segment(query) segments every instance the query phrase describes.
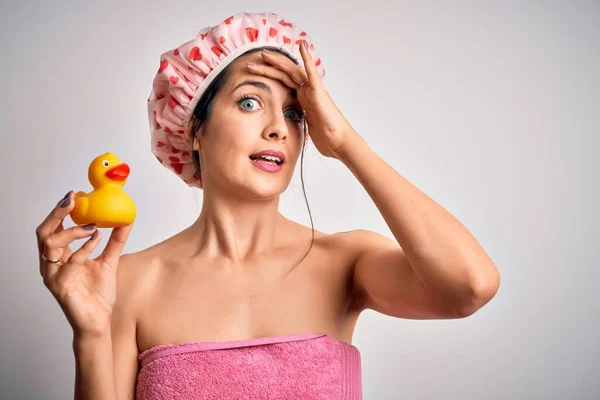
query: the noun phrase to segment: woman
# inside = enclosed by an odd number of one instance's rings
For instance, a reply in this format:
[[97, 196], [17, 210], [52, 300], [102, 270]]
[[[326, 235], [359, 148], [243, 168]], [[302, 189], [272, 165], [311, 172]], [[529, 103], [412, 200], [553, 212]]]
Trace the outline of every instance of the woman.
[[[202, 211], [194, 224], [176, 235], [141, 252], [120, 255], [133, 226], [113, 229], [106, 247], [97, 259], [88, 259], [101, 238], [98, 230], [81, 227], [63, 228], [62, 222], [73, 207], [72, 192], [62, 199], [37, 230], [41, 275], [73, 326], [76, 363], [76, 398], [195, 398], [362, 399], [359, 352], [351, 343], [355, 323], [362, 310], [369, 309], [403, 319], [463, 318], [479, 309], [495, 295], [499, 284], [498, 270], [482, 248], [459, 222], [376, 155], [341, 114], [320, 81], [325, 72], [306, 33], [275, 13], [242, 13], [230, 17], [215, 27], [202, 29], [197, 38], [163, 55], [148, 103], [153, 151], [159, 161], [190, 185], [204, 190]], [[327, 235], [289, 220], [278, 212], [279, 195], [288, 187], [296, 164], [310, 136], [319, 153], [343, 162], [367, 190], [398, 242], [364, 229]], [[71, 241], [92, 235], [89, 241], [73, 254], [68, 246]]]

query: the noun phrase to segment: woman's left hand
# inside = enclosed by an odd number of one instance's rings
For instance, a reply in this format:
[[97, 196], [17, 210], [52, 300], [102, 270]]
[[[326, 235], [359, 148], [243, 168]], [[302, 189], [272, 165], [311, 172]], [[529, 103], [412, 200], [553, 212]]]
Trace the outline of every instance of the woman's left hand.
[[297, 90], [298, 100], [306, 112], [305, 116], [311, 139], [320, 153], [327, 157], [339, 159], [344, 144], [348, 136], [353, 132], [353, 128], [339, 110], [325, 88], [312, 58], [304, 45], [300, 44], [300, 53], [303, 59], [305, 67], [296, 64], [283, 54], [261, 51], [262, 58], [268, 65], [253, 65], [247, 64], [248, 69], [254, 73], [281, 80], [286, 85]]

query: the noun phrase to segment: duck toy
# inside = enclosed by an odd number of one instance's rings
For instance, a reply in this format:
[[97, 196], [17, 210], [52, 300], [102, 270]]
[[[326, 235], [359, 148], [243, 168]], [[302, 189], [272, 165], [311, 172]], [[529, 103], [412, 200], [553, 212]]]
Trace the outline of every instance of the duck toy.
[[88, 179], [94, 189], [88, 193], [80, 191], [75, 194], [75, 205], [70, 214], [71, 218], [75, 224], [80, 225], [95, 223], [98, 228], [122, 227], [130, 224], [134, 221], [136, 214], [136, 207], [134, 201], [123, 189], [130, 172], [128, 164], [121, 162], [115, 154], [108, 152], [97, 156], [90, 164], [88, 170]]

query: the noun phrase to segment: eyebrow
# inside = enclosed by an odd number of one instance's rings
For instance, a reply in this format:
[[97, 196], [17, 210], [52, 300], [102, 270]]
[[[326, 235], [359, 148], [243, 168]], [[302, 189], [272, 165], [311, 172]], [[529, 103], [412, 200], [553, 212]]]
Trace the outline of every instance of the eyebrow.
[[[267, 84], [261, 81], [249, 80], [245, 80], [237, 85], [233, 88], [230, 94], [232, 93], [239, 88], [245, 85], [250, 85], [267, 92], [270, 94], [274, 93], [273, 92], [270, 86]], [[296, 89], [290, 88], [291, 90], [291, 96], [293, 99], [297, 99], [297, 93]]]

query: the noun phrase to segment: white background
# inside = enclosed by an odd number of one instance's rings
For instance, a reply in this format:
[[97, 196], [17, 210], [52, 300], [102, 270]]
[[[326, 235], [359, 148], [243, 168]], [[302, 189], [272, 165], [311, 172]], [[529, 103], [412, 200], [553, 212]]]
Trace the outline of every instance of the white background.
[[[161, 54], [193, 38], [201, 27], [214, 25], [235, 13], [275, 11], [308, 31], [327, 71], [324, 83], [343, 113], [371, 147], [400, 173], [452, 213], [472, 232], [498, 266], [502, 280], [499, 292], [489, 304], [466, 320], [406, 321], [367, 311], [359, 318], [353, 342], [361, 351], [364, 399], [588, 399], [600, 397], [598, 334], [599, 227], [598, 152], [600, 148], [600, 6], [598, 2], [446, 1], [442, 2], [358, 1], [329, 2], [308, 0], [251, 2], [153, 1], [106, 2], [26, 1], [0, 6], [1, 133], [2, 223], [0, 282], [0, 397], [8, 399], [71, 399], [75, 377], [71, 327], [39, 276], [35, 228], [68, 189], [90, 191], [86, 167], [96, 155], [112, 150], [133, 169], [125, 188], [138, 205], [138, 218], [124, 252], [140, 251], [180, 231], [197, 219], [203, 192], [189, 188], [151, 155], [146, 103]], [[328, 233], [359, 228], [374, 230], [394, 238], [363, 187], [342, 163], [321, 156], [311, 143], [305, 152], [305, 184], [315, 228]], [[298, 167], [291, 186], [282, 196], [281, 213], [310, 227]], [[97, 251], [103, 248], [109, 233], [106, 229]]]

